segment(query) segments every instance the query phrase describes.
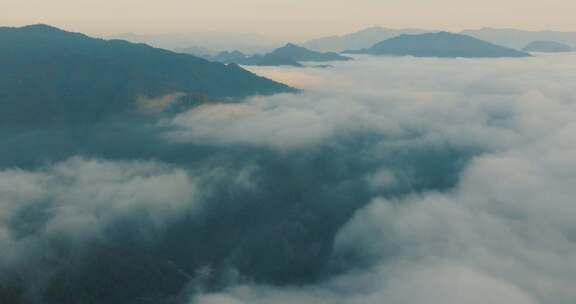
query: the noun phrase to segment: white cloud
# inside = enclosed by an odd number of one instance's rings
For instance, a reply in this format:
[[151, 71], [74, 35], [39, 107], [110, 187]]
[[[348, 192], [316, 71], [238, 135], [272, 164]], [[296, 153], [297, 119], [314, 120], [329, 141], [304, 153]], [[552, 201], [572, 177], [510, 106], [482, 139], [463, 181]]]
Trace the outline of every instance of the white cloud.
[[331, 138], [366, 132], [372, 132], [388, 138], [405, 138], [417, 132], [424, 133], [429, 140], [435, 142], [444, 141], [455, 144], [498, 149], [543, 136], [560, 121], [571, 120], [574, 114], [562, 103], [573, 101], [572, 89], [567, 85], [576, 78], [558, 66], [555, 57], [510, 60], [459, 60], [402, 58], [368, 59], [342, 64], [333, 69], [313, 69], [308, 73], [325, 79], [325, 84], [311, 89], [300, 95], [280, 95], [269, 97], [257, 97], [240, 104], [210, 105], [194, 109], [165, 123], [175, 128], [165, 136], [172, 140], [180, 142], [210, 143], [219, 145], [242, 144], [270, 147], [283, 150], [302, 149], [326, 142]]
[[[170, 135], [173, 139], [185, 141], [208, 140], [216, 144], [241, 143], [290, 150], [323, 144], [333, 137], [367, 131], [383, 136], [371, 153], [377, 153], [379, 148], [405, 144], [407, 148], [450, 143], [455, 146], [470, 147], [483, 151], [466, 166], [455, 188], [445, 193], [431, 191], [400, 198], [376, 198], [364, 208], [340, 231], [335, 246], [337, 254], [352, 255], [372, 265], [315, 285], [286, 288], [257, 285], [236, 286], [217, 294], [200, 295], [193, 298], [191, 303], [380, 303], [403, 304], [430, 302], [449, 303], [530, 303], [567, 304], [576, 301], [576, 206], [574, 202], [576, 177], [576, 90], [574, 86], [576, 61], [561, 63], [557, 57], [545, 56], [518, 60], [454, 60], [401, 58], [369, 60], [339, 66], [333, 71], [317, 71], [335, 85], [298, 96], [281, 96], [254, 99], [243, 105], [225, 105], [227, 109], [244, 108], [243, 114], [231, 118], [210, 108], [197, 109], [176, 119], [174, 124], [182, 129]], [[399, 175], [383, 166], [381, 173], [366, 176], [366, 182], [373, 186], [393, 183]], [[203, 132], [188, 127], [200, 122], [205, 125]], [[422, 136], [409, 137], [411, 131]]]
[[73, 158], [46, 168], [33, 171], [15, 170], [0, 171], [0, 249], [0, 263], [13, 267], [32, 262], [27, 258], [36, 255], [50, 256], [53, 242], [67, 243], [80, 256], [84, 244], [99, 239], [105, 239], [107, 231], [111, 225], [123, 220], [136, 220], [134, 232], [140, 231], [142, 238], [162, 229], [166, 224], [196, 207], [198, 192], [195, 180], [182, 170], [154, 162], [124, 161], [114, 162], [80, 158]]

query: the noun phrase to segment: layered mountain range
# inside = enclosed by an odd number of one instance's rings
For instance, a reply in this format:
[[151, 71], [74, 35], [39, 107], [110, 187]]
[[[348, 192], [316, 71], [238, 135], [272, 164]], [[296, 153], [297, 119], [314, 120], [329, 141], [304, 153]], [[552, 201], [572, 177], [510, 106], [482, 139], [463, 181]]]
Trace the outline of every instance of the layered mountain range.
[[410, 35], [405, 34], [379, 42], [371, 47], [366, 49], [345, 51], [345, 53], [356, 54], [384, 55], [426, 57], [438, 57], [451, 58], [455, 57], [476, 58], [520, 57], [526, 57], [531, 56], [526, 53], [512, 49], [496, 45], [465, 35], [446, 32], [440, 32]]
[[0, 126], [51, 126], [65, 124], [89, 124], [114, 115], [167, 105], [174, 99], [197, 96], [201, 99], [207, 98], [232, 100], [254, 95], [294, 92], [290, 87], [256, 75], [243, 69], [237, 65], [212, 62], [193, 56], [119, 40], [103, 40], [45, 25], [34, 25], [17, 28], [0, 27], [0, 67]]

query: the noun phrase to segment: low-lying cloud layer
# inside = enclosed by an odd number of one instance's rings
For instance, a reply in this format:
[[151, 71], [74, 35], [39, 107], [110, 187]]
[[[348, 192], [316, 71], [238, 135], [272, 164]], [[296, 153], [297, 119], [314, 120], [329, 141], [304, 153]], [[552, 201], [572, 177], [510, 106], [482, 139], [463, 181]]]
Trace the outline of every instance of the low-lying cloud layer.
[[154, 162], [117, 162], [72, 158], [64, 162], [34, 171], [11, 169], [0, 171], [0, 270], [4, 273], [16, 272], [26, 282], [30, 299], [40, 301], [34, 293], [48, 285], [53, 278], [53, 272], [73, 272], [83, 258], [99, 247], [106, 247], [110, 243], [134, 240], [146, 242], [153, 242], [157, 234], [166, 228], [166, 224], [172, 222], [185, 212], [194, 210], [197, 196], [196, 182], [184, 171]]
[[[239, 141], [281, 148], [304, 148], [308, 145], [322, 143], [345, 132], [367, 129], [386, 135], [381, 145], [393, 145], [397, 138], [409, 132], [425, 134], [418, 139], [429, 141], [430, 145], [440, 142], [473, 147], [481, 151], [460, 174], [456, 187], [447, 191], [419, 191], [400, 198], [378, 197], [359, 211], [339, 232], [336, 240], [334, 257], [350, 261], [364, 261], [364, 266], [317, 285], [298, 287], [276, 288], [264, 285], [241, 285], [220, 293], [194, 297], [192, 303], [419, 303], [431, 300], [442, 303], [572, 303], [576, 298], [576, 233], [574, 197], [576, 154], [576, 93], [569, 83], [575, 80], [575, 65], [560, 66], [560, 57], [542, 57], [528, 60], [502, 61], [387, 59], [339, 67], [337, 76], [352, 75], [350, 86], [333, 95], [320, 92], [303, 96], [296, 102], [279, 100], [288, 97], [278, 96], [275, 101], [254, 100], [242, 107], [242, 112], [230, 115], [218, 130], [218, 140]], [[236, 136], [237, 126], [249, 122], [260, 126], [251, 128], [260, 136], [251, 138]], [[190, 122], [207, 117], [201, 109], [176, 120]], [[193, 140], [203, 131], [193, 131], [181, 136]], [[264, 118], [269, 111], [276, 119], [269, 124]], [[292, 119], [297, 110], [303, 111], [300, 121]], [[310, 131], [299, 137], [300, 126], [306, 126]], [[299, 121], [292, 125], [283, 125], [285, 121]], [[359, 94], [353, 99], [347, 94]], [[286, 115], [282, 120], [277, 113]]]
[[[2, 163], [15, 163], [0, 170], [0, 298], [23, 303], [72, 302], [233, 304], [242, 303], [420, 303], [432, 300], [441, 303], [532, 303], [561, 304], [574, 303], [576, 278], [575, 172], [576, 156], [576, 65], [573, 54], [517, 59], [487, 60], [388, 58], [363, 58], [328, 69], [285, 69], [257, 71], [263, 74], [302, 79], [310, 85], [304, 93], [251, 98], [240, 104], [209, 104], [145, 125], [99, 126], [78, 140], [56, 132], [43, 140], [57, 138], [76, 149], [54, 149], [42, 156], [46, 163], [18, 168], [15, 153], [3, 155]], [[11, 148], [28, 147], [29, 133], [11, 138]], [[109, 286], [110, 279], [123, 287]]]

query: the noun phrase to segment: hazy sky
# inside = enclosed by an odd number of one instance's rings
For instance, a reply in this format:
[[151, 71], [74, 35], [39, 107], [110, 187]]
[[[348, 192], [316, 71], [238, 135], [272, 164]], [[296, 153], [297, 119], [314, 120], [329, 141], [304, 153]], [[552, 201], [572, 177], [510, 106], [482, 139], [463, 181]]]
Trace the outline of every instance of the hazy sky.
[[321, 35], [347, 33], [364, 27], [376, 25], [391, 27], [415, 27], [453, 30], [481, 27], [511, 27], [525, 29], [548, 29], [576, 31], [576, 1], [569, 0], [345, 0], [144, 0], [1, 0], [0, 24], [12, 26], [35, 23], [47, 23], [63, 27], [67, 29], [95, 34], [110, 34], [124, 32], [151, 33], [172, 32], [215, 31], [254, 32], [282, 39], [304, 39]]

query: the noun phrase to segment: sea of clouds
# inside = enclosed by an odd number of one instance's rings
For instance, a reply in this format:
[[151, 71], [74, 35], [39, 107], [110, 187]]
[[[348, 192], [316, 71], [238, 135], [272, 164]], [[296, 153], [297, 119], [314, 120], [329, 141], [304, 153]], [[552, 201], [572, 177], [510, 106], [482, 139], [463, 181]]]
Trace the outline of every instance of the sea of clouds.
[[[259, 99], [222, 111], [211, 108], [201, 109], [178, 117], [174, 122], [183, 126], [201, 122], [209, 126], [212, 121], [224, 128], [187, 129], [170, 135], [177, 140], [214, 140], [219, 143], [240, 142], [283, 149], [301, 149], [327, 141], [336, 136], [368, 130], [384, 135], [384, 140], [376, 145], [421, 144], [408, 139], [402, 144], [402, 138], [413, 132], [421, 134], [417, 139], [430, 145], [445, 144], [470, 147], [479, 151], [460, 172], [455, 188], [444, 191], [417, 191], [400, 198], [375, 197], [339, 230], [335, 244], [336, 253], [370, 261], [367, 267], [359, 268], [316, 285], [280, 288], [262, 285], [234, 286], [224, 292], [194, 297], [193, 303], [419, 303], [430, 301], [444, 303], [572, 303], [576, 298], [576, 207], [574, 203], [576, 175], [576, 90], [572, 84], [576, 79], [576, 64], [574, 55], [562, 56], [545, 56], [521, 60], [453, 60], [398, 58], [370, 59], [311, 74], [326, 83], [297, 99], [286, 96]], [[368, 181], [378, 187], [393, 183], [403, 173], [381, 168], [386, 174]], [[285, 80], [298, 76], [299, 71], [285, 71]], [[249, 130], [258, 136], [243, 136], [242, 130]]]
[[[38, 304], [50, 298], [54, 280], [73, 291], [71, 297], [92, 297], [101, 284], [77, 286], [72, 279], [99, 282], [111, 278], [89, 267], [101, 256], [129, 255], [149, 266], [135, 270], [120, 263], [115, 271], [129, 276], [110, 275], [145, 290], [159, 285], [157, 277], [166, 276], [153, 299], [199, 304], [306, 303], [507, 303], [567, 304], [576, 301], [576, 186], [576, 56], [567, 54], [517, 59], [433, 59], [364, 57], [326, 69], [258, 68], [255, 72], [305, 88], [302, 93], [250, 98], [239, 104], [206, 104], [146, 126], [123, 145], [120, 139], [107, 144], [100, 129], [85, 147], [68, 154], [60, 152], [39, 165], [1, 167], [0, 172], [0, 275], [0, 282]], [[109, 302], [125, 300], [121, 293]]]

